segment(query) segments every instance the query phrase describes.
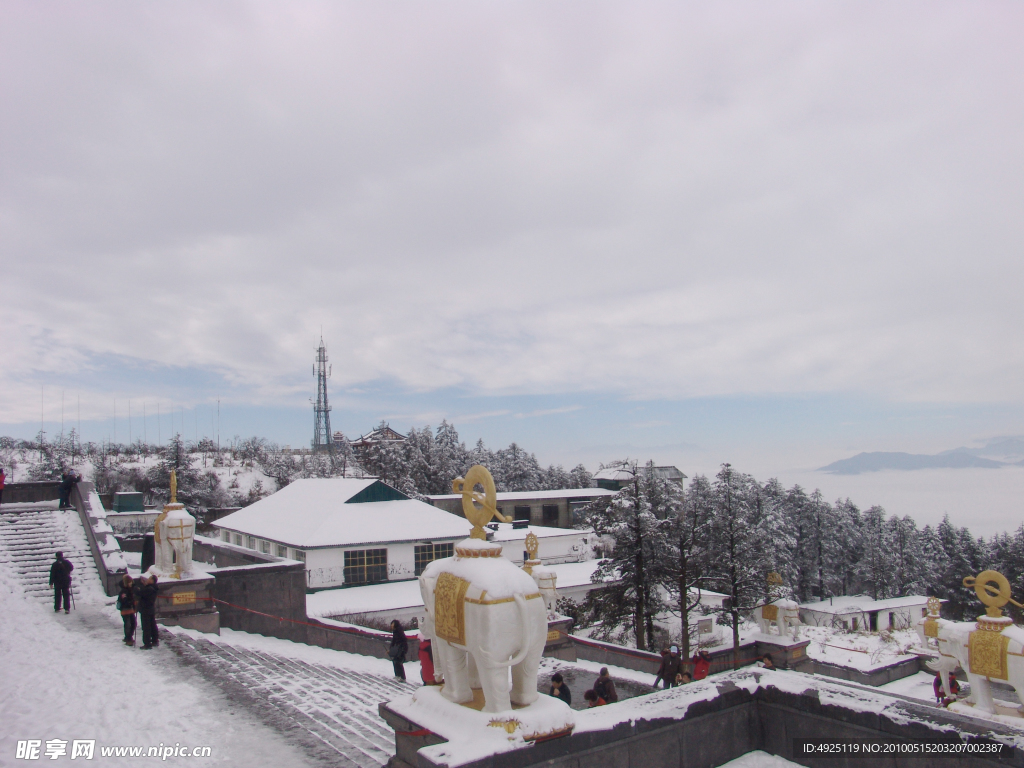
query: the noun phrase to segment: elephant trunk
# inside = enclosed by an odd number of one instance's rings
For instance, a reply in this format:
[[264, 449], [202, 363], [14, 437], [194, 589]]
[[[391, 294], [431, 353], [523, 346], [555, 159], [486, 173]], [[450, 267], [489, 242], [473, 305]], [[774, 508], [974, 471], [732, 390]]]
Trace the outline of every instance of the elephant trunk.
[[522, 662], [528, 653], [532, 644], [534, 631], [530, 621], [525, 598], [521, 594], [516, 594], [512, 597], [518, 608], [522, 638], [518, 653], [509, 660], [494, 660], [481, 645], [479, 652], [481, 658], [489, 667], [514, 666]]

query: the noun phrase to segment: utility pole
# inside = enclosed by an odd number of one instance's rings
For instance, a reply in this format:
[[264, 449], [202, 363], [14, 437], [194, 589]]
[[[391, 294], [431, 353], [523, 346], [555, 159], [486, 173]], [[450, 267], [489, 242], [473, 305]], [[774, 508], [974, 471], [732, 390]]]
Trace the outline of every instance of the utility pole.
[[313, 373], [317, 380], [317, 397], [314, 403], [314, 434], [312, 442], [312, 449], [314, 453], [326, 452], [333, 453], [333, 439], [331, 430], [329, 413], [331, 409], [328, 403], [327, 386], [327, 380], [331, 374], [331, 370], [328, 366], [328, 359], [322, 336], [321, 338]]

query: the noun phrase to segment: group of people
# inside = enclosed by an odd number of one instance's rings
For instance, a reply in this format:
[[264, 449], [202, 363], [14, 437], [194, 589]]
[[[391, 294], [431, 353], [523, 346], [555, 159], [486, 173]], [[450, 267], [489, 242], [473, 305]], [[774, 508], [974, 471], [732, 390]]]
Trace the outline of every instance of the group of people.
[[685, 668], [677, 646], [673, 645], [669, 648], [664, 648], [661, 652], [662, 659], [653, 687], [658, 688], [660, 682], [665, 689], [704, 679], [710, 671], [711, 658], [707, 651], [702, 650], [695, 654], [690, 662], [693, 668], [692, 673]]
[[136, 581], [128, 574], [124, 574], [116, 605], [122, 617], [124, 628], [124, 643], [128, 646], [134, 646], [137, 626], [141, 617], [143, 650], [149, 650], [159, 645], [159, 634], [156, 621], [156, 603], [158, 596], [158, 579], [156, 575], [143, 575]]
[[[606, 667], [603, 667], [592, 688], [587, 690], [584, 694], [584, 698], [590, 708], [601, 706], [618, 701], [618, 695], [614, 683]], [[571, 706], [572, 702], [571, 692], [560, 671], [552, 674], [549, 695], [560, 699]]]

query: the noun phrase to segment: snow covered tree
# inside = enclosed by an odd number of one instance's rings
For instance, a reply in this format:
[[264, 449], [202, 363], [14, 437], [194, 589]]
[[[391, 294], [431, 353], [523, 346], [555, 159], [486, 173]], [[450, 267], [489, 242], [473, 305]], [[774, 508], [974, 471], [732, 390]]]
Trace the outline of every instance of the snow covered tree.
[[592, 487], [593, 481], [593, 477], [583, 464], [578, 464], [574, 469], [570, 471], [571, 483], [568, 487], [581, 489]]
[[673, 519], [678, 513], [679, 496], [664, 489], [662, 480], [654, 475], [652, 463], [641, 469], [630, 463], [633, 481], [617, 495], [599, 499], [587, 511], [586, 520], [599, 536], [610, 536], [614, 542], [614, 549], [610, 556], [602, 560], [592, 578], [596, 582], [614, 580], [613, 584], [593, 593], [592, 607], [594, 618], [602, 622], [606, 636], [617, 627], [632, 628], [638, 649], [645, 650], [654, 644], [654, 617], [666, 608], [660, 587], [671, 579], [670, 561], [673, 550], [672, 531]]
[[690, 614], [700, 603], [702, 582], [709, 572], [709, 556], [711, 524], [715, 508], [713, 488], [705, 476], [699, 474], [691, 483], [674, 519], [671, 534], [675, 547], [675, 555], [671, 569], [670, 594], [674, 592], [675, 601], [681, 621], [681, 639], [682, 657], [687, 660], [690, 656], [690, 641], [689, 624]]
[[733, 664], [738, 667], [739, 631], [741, 616], [748, 614], [763, 601], [769, 565], [767, 554], [771, 547], [771, 532], [764, 528], [758, 514], [757, 495], [757, 482], [748, 476], [735, 472], [729, 464], [723, 464], [714, 484], [715, 506], [711, 525], [714, 548], [711, 557], [711, 572], [718, 589], [729, 597], [722, 612], [733, 631]]
[[435, 452], [432, 464], [433, 474], [431, 487], [426, 493], [445, 494], [452, 492], [452, 483], [455, 478], [464, 475], [471, 465], [468, 454], [464, 444], [460, 442], [455, 426], [443, 419], [441, 424], [437, 428], [434, 439]]
[[514, 442], [505, 449], [499, 450], [495, 455], [495, 465], [492, 471], [498, 491], [509, 492], [535, 490], [539, 488], [541, 471], [540, 467], [534, 455], [528, 453]]

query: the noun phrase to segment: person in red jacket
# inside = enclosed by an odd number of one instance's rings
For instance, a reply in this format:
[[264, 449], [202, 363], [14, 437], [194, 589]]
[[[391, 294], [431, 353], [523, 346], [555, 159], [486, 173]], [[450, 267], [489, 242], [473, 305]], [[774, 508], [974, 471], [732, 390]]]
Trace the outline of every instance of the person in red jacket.
[[0, 504], [2, 504], [2, 499], [3, 491], [5, 484], [5, 476], [4, 471], [2, 467], [0, 467]]
[[707, 651], [703, 650], [695, 654], [692, 660], [694, 667], [693, 680], [701, 680], [707, 677], [710, 669], [710, 665], [711, 661], [710, 656]]
[[421, 633], [419, 643], [418, 652], [418, 656], [421, 666], [421, 677], [425, 685], [437, 685], [434, 674], [431, 641]]

